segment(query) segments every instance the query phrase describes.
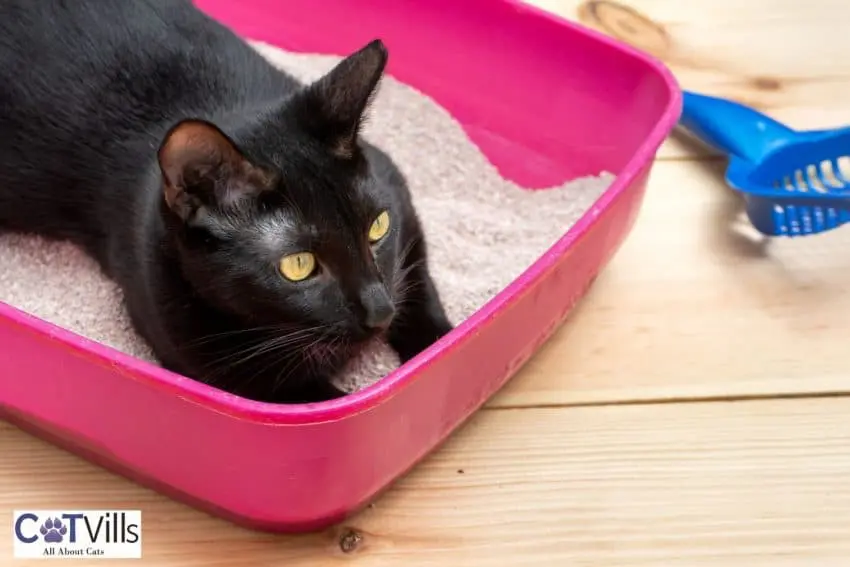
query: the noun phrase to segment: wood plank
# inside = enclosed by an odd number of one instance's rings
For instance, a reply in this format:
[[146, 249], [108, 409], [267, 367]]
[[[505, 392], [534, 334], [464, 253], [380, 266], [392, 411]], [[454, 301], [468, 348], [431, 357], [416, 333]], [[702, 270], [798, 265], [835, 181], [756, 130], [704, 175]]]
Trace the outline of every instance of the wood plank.
[[847, 364], [847, 341], [850, 329], [850, 228], [803, 239], [775, 239], [769, 242], [756, 236], [748, 221], [741, 221], [741, 198], [722, 183], [722, 162], [658, 162], [652, 175], [644, 208], [623, 248], [604, 271], [577, 312], [489, 405], [493, 406], [580, 404], [646, 400], [850, 392], [850, 368]]
[[[850, 124], [850, 106], [846, 103], [850, 80], [850, 64], [846, 61], [850, 47], [850, 36], [846, 32], [846, 4], [840, 0], [819, 0], [815, 2], [801, 2], [797, 0], [717, 0], [710, 2], [687, 2], [675, 0], [526, 0], [532, 4], [605, 33], [657, 57], [670, 67], [683, 88], [731, 98], [750, 105], [795, 128], [830, 128]], [[704, 148], [683, 143], [673, 135], [658, 154], [665, 159], [708, 154]]]
[[[160, 497], [35, 440], [5, 425], [0, 426], [0, 531], [10, 533], [10, 509], [74, 506], [143, 509], [144, 564], [165, 567], [239, 567], [335, 565], [345, 560], [362, 567], [473, 565], [477, 567], [533, 566], [704, 567], [843, 566], [850, 555], [850, 487], [845, 480], [850, 474], [850, 398], [836, 399], [498, 411], [485, 411], [367, 511], [345, 525], [361, 538], [348, 556], [340, 551], [339, 538], [349, 532], [343, 529], [302, 537], [262, 535], [237, 528]], [[26, 565], [10, 561], [10, 537], [0, 538], [0, 556], [4, 565]]]

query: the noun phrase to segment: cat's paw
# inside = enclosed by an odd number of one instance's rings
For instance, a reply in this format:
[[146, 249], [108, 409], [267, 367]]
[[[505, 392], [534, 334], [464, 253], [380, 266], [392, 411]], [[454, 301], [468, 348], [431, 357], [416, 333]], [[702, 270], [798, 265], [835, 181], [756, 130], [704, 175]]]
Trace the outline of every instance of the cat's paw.
[[328, 380], [322, 379], [320, 380], [314, 380], [309, 383], [302, 386], [295, 391], [287, 394], [285, 403], [313, 403], [332, 400], [350, 394]]
[[58, 518], [48, 518], [42, 525], [39, 530], [42, 535], [45, 542], [52, 543], [61, 543], [68, 529], [66, 525]]
[[454, 327], [445, 317], [441, 314], [434, 316], [423, 317], [411, 324], [401, 325], [392, 329], [389, 338], [390, 345], [398, 353], [400, 360], [404, 363], [418, 355], [451, 331]]

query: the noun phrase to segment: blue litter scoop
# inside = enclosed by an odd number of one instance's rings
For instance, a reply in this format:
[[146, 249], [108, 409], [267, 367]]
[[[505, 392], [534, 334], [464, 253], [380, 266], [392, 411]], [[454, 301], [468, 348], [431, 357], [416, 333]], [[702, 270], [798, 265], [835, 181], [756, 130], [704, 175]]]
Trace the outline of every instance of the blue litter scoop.
[[850, 127], [831, 130], [796, 131], [751, 108], [729, 100], [685, 91], [679, 124], [703, 142], [728, 156], [729, 160], [725, 178], [727, 183], [743, 195], [749, 220], [758, 231], [770, 236], [806, 236], [834, 229], [850, 221]]

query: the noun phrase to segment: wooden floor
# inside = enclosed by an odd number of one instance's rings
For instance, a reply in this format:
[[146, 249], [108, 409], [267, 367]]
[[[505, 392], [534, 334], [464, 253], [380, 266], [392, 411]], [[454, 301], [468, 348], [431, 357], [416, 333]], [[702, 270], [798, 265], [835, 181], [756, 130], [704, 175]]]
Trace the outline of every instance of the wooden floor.
[[[575, 316], [509, 386], [450, 441], [351, 524], [363, 536], [355, 553], [341, 553], [338, 532], [302, 537], [275, 537], [242, 530], [160, 497], [0, 424], [0, 533], [9, 535], [13, 507], [143, 508], [145, 522], [144, 564], [168, 567], [314, 567], [322, 565], [496, 567], [679, 567], [831, 567], [850, 563], [850, 229], [800, 241], [759, 240], [740, 219], [739, 203], [720, 181], [723, 163], [703, 150], [671, 138], [660, 153], [645, 206], [635, 230]], [[850, 124], [850, 36], [845, 31], [850, 5], [840, 0], [623, 0], [623, 5], [605, 1], [533, 0], [538, 5], [601, 30], [655, 54], [669, 64], [685, 88], [737, 98], [801, 128]], [[0, 536], [0, 565], [12, 565], [10, 536]]]

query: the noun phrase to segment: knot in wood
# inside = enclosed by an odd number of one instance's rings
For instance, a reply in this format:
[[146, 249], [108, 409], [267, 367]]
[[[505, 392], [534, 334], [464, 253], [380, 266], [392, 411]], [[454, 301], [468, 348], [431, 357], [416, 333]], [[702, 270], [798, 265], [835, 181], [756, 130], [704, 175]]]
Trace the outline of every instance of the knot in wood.
[[587, 0], [578, 7], [578, 18], [582, 23], [597, 28], [611, 36], [623, 41], [656, 57], [662, 57], [670, 50], [671, 42], [669, 35], [663, 26], [632, 8], [610, 0]]

